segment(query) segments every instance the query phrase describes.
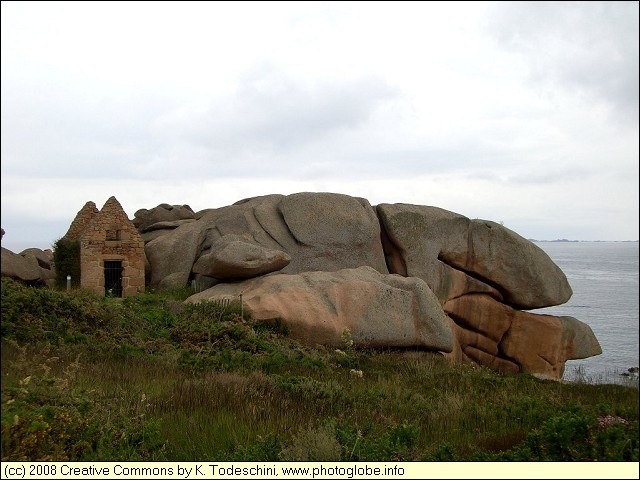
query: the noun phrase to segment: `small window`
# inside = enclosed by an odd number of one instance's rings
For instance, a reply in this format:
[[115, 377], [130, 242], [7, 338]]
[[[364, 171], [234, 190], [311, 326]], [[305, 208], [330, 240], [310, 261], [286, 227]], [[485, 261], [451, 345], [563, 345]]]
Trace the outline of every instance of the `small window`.
[[117, 241], [121, 240], [121, 230], [115, 229], [110, 229], [106, 230], [106, 240], [109, 241]]

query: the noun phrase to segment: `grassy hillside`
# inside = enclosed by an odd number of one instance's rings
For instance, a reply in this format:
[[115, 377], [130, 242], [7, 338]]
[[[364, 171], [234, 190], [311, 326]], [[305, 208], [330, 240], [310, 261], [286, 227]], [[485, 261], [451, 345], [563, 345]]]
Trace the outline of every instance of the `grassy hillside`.
[[638, 461], [638, 389], [615, 385], [564, 384], [523, 375], [501, 376], [478, 366], [452, 366], [439, 355], [412, 351], [365, 351], [352, 349], [347, 334], [343, 349], [309, 348], [287, 338], [284, 326], [260, 323], [241, 317], [239, 306], [187, 305], [181, 303], [191, 292], [149, 293], [127, 299], [99, 298], [82, 291], [66, 292], [29, 288], [3, 277], [2, 282], [2, 447], [1, 460], [74, 460], [275, 461], [279, 460], [426, 461], [528, 460]]

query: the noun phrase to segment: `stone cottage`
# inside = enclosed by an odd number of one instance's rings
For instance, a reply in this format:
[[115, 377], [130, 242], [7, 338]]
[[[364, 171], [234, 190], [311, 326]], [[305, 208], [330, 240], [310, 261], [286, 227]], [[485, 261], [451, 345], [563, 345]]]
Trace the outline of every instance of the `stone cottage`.
[[102, 209], [98, 210], [94, 202], [87, 202], [77, 215], [64, 238], [80, 240], [80, 287], [89, 289], [101, 296], [110, 295], [125, 298], [145, 291], [145, 266], [144, 241], [116, 198], [112, 196], [107, 200]]

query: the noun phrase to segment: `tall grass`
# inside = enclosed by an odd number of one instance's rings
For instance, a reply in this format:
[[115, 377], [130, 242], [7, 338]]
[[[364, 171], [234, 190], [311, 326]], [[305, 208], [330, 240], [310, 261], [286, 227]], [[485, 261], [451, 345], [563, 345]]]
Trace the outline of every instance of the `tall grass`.
[[238, 460], [261, 461], [296, 460], [457, 460], [535, 460], [638, 461], [638, 390], [618, 385], [569, 384], [540, 380], [528, 375], [501, 376], [476, 365], [452, 365], [437, 353], [387, 350], [355, 350], [347, 341], [341, 350], [305, 346], [289, 339], [283, 326], [259, 323], [240, 315], [239, 305], [183, 305], [189, 290], [141, 295], [127, 299], [99, 298], [83, 291], [60, 292], [30, 288], [2, 278], [2, 460]]

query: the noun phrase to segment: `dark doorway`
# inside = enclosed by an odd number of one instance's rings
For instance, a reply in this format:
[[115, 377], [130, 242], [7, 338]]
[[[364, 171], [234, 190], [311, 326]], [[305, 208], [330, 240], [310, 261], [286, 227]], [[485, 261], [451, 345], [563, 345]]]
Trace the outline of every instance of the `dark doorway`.
[[105, 296], [122, 297], [122, 261], [105, 261], [104, 264], [105, 286]]

